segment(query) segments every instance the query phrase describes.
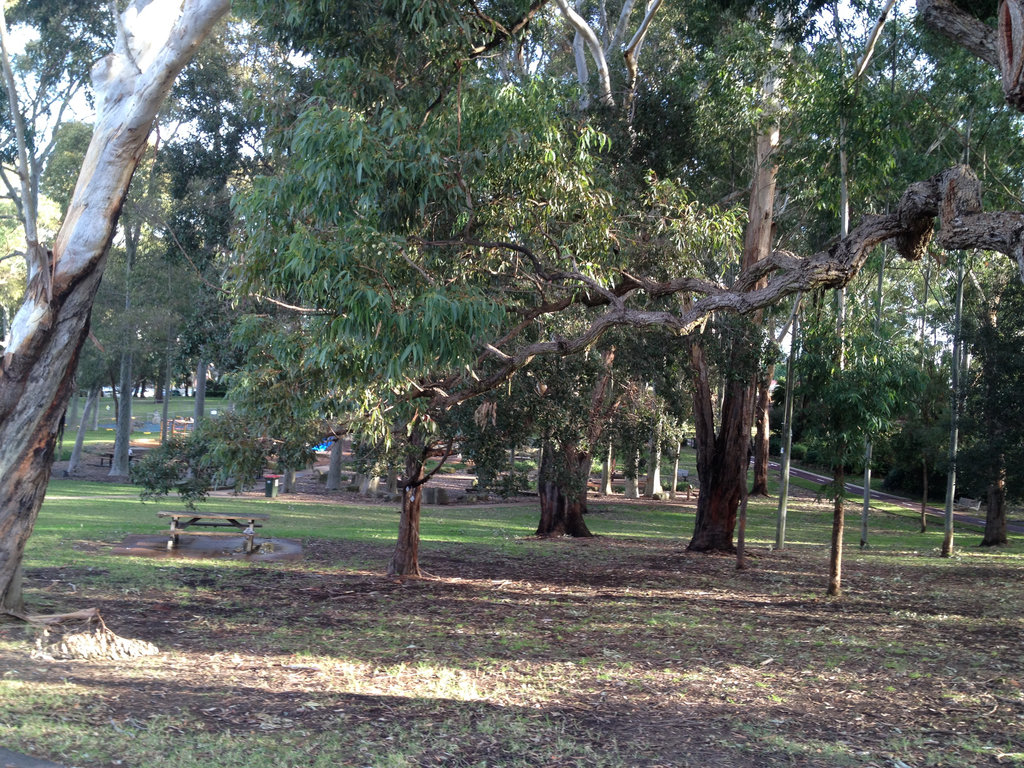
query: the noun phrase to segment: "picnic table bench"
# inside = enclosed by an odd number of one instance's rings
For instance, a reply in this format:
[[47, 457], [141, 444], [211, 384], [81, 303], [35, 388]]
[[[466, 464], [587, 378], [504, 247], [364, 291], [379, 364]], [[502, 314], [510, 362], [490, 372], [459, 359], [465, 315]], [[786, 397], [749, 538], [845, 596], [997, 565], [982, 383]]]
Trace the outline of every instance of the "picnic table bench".
[[[128, 459], [129, 465], [144, 455], [150, 449], [133, 447], [129, 449]], [[114, 451], [107, 451], [99, 454], [99, 467], [112, 466], [112, 463], [114, 455]]]
[[975, 511], [980, 511], [980, 500], [964, 497], [960, 497], [956, 504], [956, 508], [967, 509]]
[[[178, 544], [180, 535], [187, 531], [188, 535], [211, 536], [237, 536], [241, 534], [244, 538], [244, 551], [248, 554], [255, 550], [254, 541], [255, 529], [263, 526], [263, 522], [269, 519], [269, 514], [250, 513], [242, 515], [232, 513], [210, 512], [199, 512], [194, 511], [161, 511], [156, 514], [161, 518], [170, 518], [167, 549], [172, 551]], [[197, 528], [219, 530], [197, 530]]]

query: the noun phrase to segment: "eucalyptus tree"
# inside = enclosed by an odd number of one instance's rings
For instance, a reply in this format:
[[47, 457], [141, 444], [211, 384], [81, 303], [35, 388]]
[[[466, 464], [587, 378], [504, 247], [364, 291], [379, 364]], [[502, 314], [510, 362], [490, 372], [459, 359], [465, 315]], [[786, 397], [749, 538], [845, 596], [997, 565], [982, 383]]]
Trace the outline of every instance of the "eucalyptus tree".
[[614, 385], [615, 347], [610, 345], [575, 357], [547, 362], [534, 372], [538, 385], [535, 423], [542, 440], [542, 461], [539, 468], [538, 491], [540, 498], [540, 519], [536, 533], [542, 536], [592, 536], [584, 519], [587, 508], [588, 483], [594, 458], [605, 439], [612, 417], [620, 408], [623, 398]]
[[876, 432], [910, 407], [921, 383], [912, 345], [873, 331], [870, 324], [847, 322], [845, 335], [841, 338], [834, 333], [835, 321], [831, 308], [819, 300], [816, 312], [808, 313], [798, 362], [800, 387], [808, 394], [807, 433], [819, 442], [821, 458], [827, 461], [833, 470], [833, 480], [828, 492], [834, 503], [828, 590], [830, 596], [841, 595], [844, 522], [845, 480], [847, 469], [863, 458], [862, 447], [865, 436]]
[[[424, 399], [440, 409], [486, 391], [540, 355], [564, 355], [588, 349], [610, 327], [623, 324], [689, 333], [717, 311], [757, 312], [791, 292], [848, 283], [876, 244], [896, 237], [901, 255], [919, 258], [939, 212], [958, 217], [956, 226], [940, 230], [941, 245], [954, 248], [961, 239], [987, 238], [989, 246], [1012, 253], [1012, 215], [994, 238], [990, 218], [966, 220], [981, 208], [969, 170], [958, 168], [910, 188], [895, 213], [871, 216], [835, 247], [804, 260], [783, 251], [765, 252], [766, 218], [755, 215], [759, 258], [738, 264], [735, 219], [684, 198], [680, 185], [649, 177], [616, 155], [614, 113], [592, 107], [585, 116], [567, 110], [568, 96], [544, 67], [514, 77], [474, 56], [514, 41], [525, 20], [538, 17], [539, 4], [503, 9], [509, 17], [497, 20], [472, 4], [355, 4], [344, 19], [319, 17], [303, 4], [284, 15], [275, 3], [263, 2], [261, 19], [283, 44], [308, 54], [285, 90], [294, 97], [274, 105], [277, 174], [260, 179], [242, 202], [242, 288], [308, 311], [306, 326], [314, 340], [309, 354], [329, 365], [346, 387], [375, 383], [391, 402]], [[730, 511], [748, 439], [739, 421], [728, 453], [735, 483], [722, 476], [707, 483], [706, 505], [723, 493], [722, 514], [702, 516], [694, 548], [731, 547]], [[578, 334], [563, 337], [551, 317], [571, 307], [586, 314]], [[727, 408], [749, 424], [748, 408]]]
[[[0, 182], [7, 198], [13, 201], [24, 231], [25, 241], [24, 257], [30, 274], [45, 274], [38, 269], [46, 260], [45, 240], [54, 234], [40, 229], [40, 183], [43, 170], [55, 147], [59, 129], [73, 108], [73, 102], [85, 95], [91, 66], [113, 42], [113, 23], [107, 9], [98, 3], [77, 3], [64, 0], [35, 0], [15, 4], [10, 8], [0, 9], [0, 42], [4, 104], [4, 118], [0, 123], [0, 141], [4, 162], [0, 164]], [[20, 29], [27, 41], [22, 50], [14, 51], [11, 30]]]
[[[14, 579], [45, 492], [62, 414], [71, 395], [74, 372], [79, 353], [88, 331], [89, 311], [106, 262], [107, 251], [127, 187], [144, 150], [152, 123], [175, 77], [219, 18], [228, 11], [228, 0], [191, 0], [185, 4], [135, 1], [118, 18], [114, 52], [101, 59], [92, 70], [93, 87], [99, 106], [92, 138], [70, 206], [50, 250], [33, 241], [39, 229], [25, 217], [29, 250], [28, 292], [13, 321], [0, 384], [0, 606], [19, 609], [23, 601]], [[17, 147], [23, 169], [27, 167], [29, 147], [23, 134]]]

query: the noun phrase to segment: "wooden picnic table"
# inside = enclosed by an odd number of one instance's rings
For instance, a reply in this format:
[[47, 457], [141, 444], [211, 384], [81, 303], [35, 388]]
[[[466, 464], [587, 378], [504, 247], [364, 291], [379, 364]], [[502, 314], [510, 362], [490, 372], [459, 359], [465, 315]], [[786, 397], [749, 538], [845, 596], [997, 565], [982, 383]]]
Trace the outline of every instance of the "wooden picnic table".
[[[136, 447], [132, 446], [129, 451], [128, 459], [130, 464], [143, 456], [150, 449]], [[112, 466], [112, 462], [114, 455], [114, 451], [107, 451], [99, 454], [99, 467]]]
[[[178, 546], [180, 535], [187, 530], [188, 535], [205, 535], [236, 536], [240, 534], [244, 537], [244, 550], [248, 555], [255, 550], [254, 540], [255, 536], [255, 529], [263, 526], [263, 522], [269, 519], [269, 514], [250, 513], [242, 515], [233, 513], [189, 511], [161, 511], [156, 514], [161, 518], [170, 518], [167, 549], [172, 550]], [[219, 530], [196, 530], [198, 528]]]

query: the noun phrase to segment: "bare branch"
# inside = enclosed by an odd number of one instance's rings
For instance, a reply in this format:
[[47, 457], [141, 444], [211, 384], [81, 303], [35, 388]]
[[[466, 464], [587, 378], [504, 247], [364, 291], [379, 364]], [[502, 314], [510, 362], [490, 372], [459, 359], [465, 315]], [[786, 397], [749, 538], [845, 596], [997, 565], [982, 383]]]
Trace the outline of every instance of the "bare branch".
[[557, 4], [568, 22], [584, 40], [591, 54], [597, 68], [599, 81], [599, 101], [606, 106], [614, 106], [614, 100], [612, 96], [609, 69], [605, 55], [596, 34], [584, 18], [569, 6], [567, 0], [556, 0]]
[[887, 21], [889, 15], [895, 3], [895, 0], [888, 0], [887, 4], [883, 10], [867, 42], [864, 53], [859, 62], [853, 77], [854, 80], [859, 80], [866, 70], [874, 51], [876, 44]]
[[258, 294], [250, 294], [250, 296], [258, 301], [263, 301], [285, 309], [306, 315], [325, 315], [330, 314], [327, 310], [310, 308], [290, 304], [277, 299]]
[[612, 52], [618, 48], [624, 38], [629, 19], [634, 6], [635, 0], [627, 0], [623, 4], [616, 27], [610, 40], [605, 50], [606, 57], [611, 55]]
[[526, 12], [520, 19], [510, 26], [506, 27], [500, 24], [490, 17], [480, 12], [475, 2], [472, 4], [477, 17], [494, 27], [496, 31], [493, 38], [485, 44], [475, 47], [472, 51], [470, 58], [480, 58], [499, 46], [508, 39], [516, 35], [523, 30], [542, 7], [546, 4], [548, 0], [534, 0]]
[[634, 90], [637, 76], [639, 52], [655, 14], [662, 4], [662, 0], [651, 0], [648, 4], [644, 18], [623, 53], [628, 73], [628, 83], [627, 87], [630, 92]]

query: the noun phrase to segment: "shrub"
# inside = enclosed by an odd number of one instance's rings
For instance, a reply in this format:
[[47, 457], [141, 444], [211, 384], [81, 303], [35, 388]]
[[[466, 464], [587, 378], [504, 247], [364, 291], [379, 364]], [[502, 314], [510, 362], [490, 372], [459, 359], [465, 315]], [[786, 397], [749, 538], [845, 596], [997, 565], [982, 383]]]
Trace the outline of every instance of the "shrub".
[[213, 487], [235, 483], [236, 487], [245, 487], [266, 465], [270, 443], [266, 439], [254, 436], [248, 424], [238, 414], [228, 413], [220, 418], [206, 420], [188, 437], [173, 436], [164, 444], [149, 452], [130, 468], [130, 478], [133, 483], [144, 487], [139, 496], [145, 500], [159, 499], [176, 490], [187, 509], [194, 509], [197, 502], [202, 501]]
[[139, 496], [144, 500], [154, 500], [162, 498], [176, 490], [187, 509], [194, 509], [196, 503], [204, 499], [213, 485], [210, 469], [204, 466], [203, 458], [206, 453], [206, 446], [193, 435], [188, 437], [172, 436], [163, 445], [148, 452], [130, 467], [130, 479], [132, 483], [144, 487]]

